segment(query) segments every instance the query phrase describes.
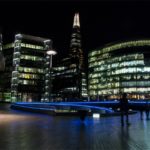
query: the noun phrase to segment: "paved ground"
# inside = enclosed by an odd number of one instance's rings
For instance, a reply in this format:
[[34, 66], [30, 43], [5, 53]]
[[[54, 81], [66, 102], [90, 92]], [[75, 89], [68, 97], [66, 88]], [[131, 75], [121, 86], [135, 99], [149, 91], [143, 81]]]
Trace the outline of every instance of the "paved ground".
[[150, 122], [144, 119], [141, 121], [138, 113], [130, 116], [131, 126], [127, 127], [121, 127], [120, 122], [120, 117], [112, 117], [102, 118], [98, 120], [95, 120], [91, 118], [86, 119], [85, 123], [82, 123], [79, 118], [75, 117], [54, 117], [46, 115], [42, 115], [11, 110], [10, 111], [9, 107], [4, 107], [0, 103], [0, 150], [150, 150]]

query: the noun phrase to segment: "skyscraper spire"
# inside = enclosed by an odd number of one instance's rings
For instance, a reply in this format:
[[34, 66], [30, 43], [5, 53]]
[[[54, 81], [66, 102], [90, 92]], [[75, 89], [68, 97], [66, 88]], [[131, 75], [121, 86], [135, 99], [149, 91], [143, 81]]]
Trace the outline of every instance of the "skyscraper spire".
[[75, 13], [73, 25], [73, 27], [77, 26], [80, 27], [80, 26], [79, 13]]
[[[74, 17], [72, 22], [73, 22], [71, 38], [70, 45], [70, 50], [69, 55], [68, 57], [63, 59], [62, 64], [61, 62], [62, 69], [60, 72], [58, 68], [58, 74], [56, 70], [56, 75], [54, 80], [56, 84], [53, 84], [56, 95], [60, 95], [67, 100], [73, 99], [76, 100], [81, 100], [81, 98], [86, 97], [87, 97], [87, 90], [86, 75], [84, 71], [83, 56], [83, 52], [81, 44], [80, 24], [79, 19], [79, 13], [75, 13]], [[59, 85], [58, 83], [59, 81]]]
[[81, 40], [80, 29], [79, 14], [80, 13], [75, 13], [74, 19], [73, 22], [73, 29], [71, 37], [70, 50], [70, 55], [75, 58], [77, 58], [79, 65], [80, 70], [82, 67], [83, 69], [83, 53], [81, 45]]
[[81, 44], [81, 39], [80, 28], [79, 13], [75, 13], [74, 19], [73, 22], [73, 29], [71, 37], [70, 50], [70, 55], [72, 59], [72, 63], [74, 64], [75, 68], [75, 76], [73, 80], [75, 79], [76, 95], [76, 97], [80, 98], [86, 96], [87, 96], [86, 77], [84, 71], [84, 65], [83, 56], [83, 52]]

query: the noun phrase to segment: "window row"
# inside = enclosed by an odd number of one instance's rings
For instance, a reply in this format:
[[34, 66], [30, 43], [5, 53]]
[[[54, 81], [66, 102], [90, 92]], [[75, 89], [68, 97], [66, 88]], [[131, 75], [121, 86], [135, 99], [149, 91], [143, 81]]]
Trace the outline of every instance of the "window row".
[[119, 94], [120, 92], [120, 91], [131, 94], [135, 93], [139, 94], [143, 93], [141, 94], [149, 94], [150, 90], [150, 87], [145, 88], [147, 87], [142, 87], [138, 88], [129, 88], [115, 89], [110, 89], [96, 90], [89, 90], [89, 95], [96, 95], [94, 96], [98, 95], [102, 96], [100, 95], [108, 95]]
[[21, 72], [34, 73], [44, 73], [43, 69], [31, 68], [23, 67], [19, 67], [19, 71]]
[[42, 79], [39, 75], [33, 74], [23, 74], [22, 72], [19, 76], [20, 78], [31, 79]]
[[39, 84], [35, 81], [31, 80], [20, 80], [19, 83], [25, 85], [37, 85]]
[[[21, 43], [21, 47], [29, 48], [34, 49], [36, 49], [43, 50], [43, 46], [36, 45], [25, 43]], [[3, 49], [7, 49], [12, 48], [14, 47], [14, 43], [10, 43], [5, 45], [4, 44]], [[21, 42], [16, 42], [19, 43]]]
[[89, 85], [89, 89], [97, 89], [112, 88], [117, 88], [122, 87], [120, 88], [127, 87], [150, 87], [150, 81], [133, 81], [129, 82], [114, 82], [108, 83], [110, 82], [103, 84], [102, 83], [96, 84], [91, 84]]
[[43, 58], [38, 56], [34, 56], [26, 55], [21, 55], [21, 59], [29, 60], [36, 61], [43, 61]]
[[98, 49], [95, 51], [90, 52], [89, 55], [90, 56], [94, 56], [98, 54], [109, 53], [107, 52], [113, 51], [119, 49], [132, 47], [143, 46], [150, 46], [150, 40], [138, 40], [136, 41], [131, 41], [119, 43], [115, 44], [111, 46], [105, 47], [101, 49], [98, 50]]
[[118, 57], [110, 57], [109, 53], [108, 55], [108, 59], [104, 59], [102, 56], [90, 57], [89, 58], [89, 62], [90, 66], [94, 66], [104, 64], [109, 64], [110, 62], [110, 64], [118, 62], [122, 63], [120, 62], [125, 61], [139, 60], [143, 60], [144, 59], [144, 55], [142, 54], [135, 54], [137, 53], [133, 54], [124, 55], [120, 57], [116, 56]]
[[114, 69], [118, 69], [120, 67], [127, 67], [131, 66], [129, 67], [134, 66], [138, 66], [136, 65], [140, 66], [138, 65], [143, 66], [144, 66], [144, 61], [142, 60], [137, 60], [139, 61], [134, 61], [124, 62], [111, 64], [105, 65], [107, 64], [103, 65], [102, 65], [98, 67], [94, 68], [94, 71], [102, 71], [107, 70], [110, 69], [108, 70]]

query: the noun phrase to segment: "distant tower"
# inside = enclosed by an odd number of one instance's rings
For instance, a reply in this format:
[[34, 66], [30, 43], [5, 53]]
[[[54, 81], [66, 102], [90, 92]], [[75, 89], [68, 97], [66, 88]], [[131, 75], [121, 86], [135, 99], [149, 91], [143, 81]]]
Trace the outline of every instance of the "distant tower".
[[83, 53], [81, 45], [80, 25], [79, 17], [79, 13], [75, 13], [75, 15], [73, 21], [73, 30], [71, 35], [71, 39], [69, 52], [69, 56], [66, 57], [68, 58], [64, 58], [61, 62], [57, 67], [58, 68], [53, 69], [55, 78], [53, 81], [53, 90], [56, 96], [58, 95], [67, 101], [74, 100], [81, 100], [85, 98], [87, 98], [87, 86], [86, 75], [84, 71], [83, 62]]
[[86, 97], [87, 95], [87, 90], [86, 75], [84, 71], [83, 54], [82, 46], [81, 45], [81, 41], [80, 26], [79, 13], [75, 13], [73, 24], [73, 29], [71, 37], [70, 50], [70, 56], [72, 59], [72, 63], [75, 64], [76, 68], [75, 75], [76, 73], [75, 77], [76, 76], [75, 78], [76, 86], [77, 97], [79, 98]]
[[79, 13], [75, 13], [73, 24], [73, 31], [71, 36], [70, 51], [70, 56], [74, 58], [78, 61], [79, 65], [79, 69], [81, 69], [82, 71], [83, 67], [83, 52], [81, 46], [81, 39], [80, 30], [80, 26]]

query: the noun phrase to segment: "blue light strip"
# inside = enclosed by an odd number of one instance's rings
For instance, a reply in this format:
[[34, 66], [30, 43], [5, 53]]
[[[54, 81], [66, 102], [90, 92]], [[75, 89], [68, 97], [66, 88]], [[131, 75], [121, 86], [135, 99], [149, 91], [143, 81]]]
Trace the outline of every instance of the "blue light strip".
[[[110, 112], [115, 112], [113, 110], [103, 107], [94, 106], [84, 105], [80, 105], [83, 103], [32, 103], [22, 102], [18, 102], [14, 104], [11, 105], [14, 105], [15, 107], [15, 105], [19, 107], [20, 106], [26, 108], [24, 107], [28, 108], [27, 107], [31, 108], [35, 108], [36, 106], [35, 107], [31, 106], [28, 105], [40, 105], [55, 106], [63, 106], [76, 107], [77, 108], [78, 107], [91, 109], [96, 110], [104, 110]], [[46, 108], [41, 108], [44, 110], [45, 109], [46, 111]], [[24, 106], [27, 105], [29, 106]], [[37, 107], [36, 109], [38, 109]]]
[[143, 104], [147, 103], [150, 104], [150, 102], [141, 101], [137, 102], [131, 101], [133, 102], [129, 102], [129, 103], [134, 104]]
[[48, 103], [40, 102], [17, 102], [14, 104], [25, 104], [30, 105], [28, 104], [40, 105], [38, 104], [46, 105], [59, 104], [89, 104], [87, 105], [92, 104], [116, 104], [120, 102], [116, 101], [115, 102], [113, 101], [106, 101], [104, 102], [52, 102]]
[[[106, 101], [108, 102], [104, 101], [106, 102], [53, 102], [49, 103], [37, 102], [17, 102], [13, 104], [17, 104], [21, 105], [19, 104], [24, 105], [51, 105], [49, 106], [54, 105], [64, 105], [77, 104], [81, 104], [83, 105], [86, 104], [88, 105], [93, 104], [91, 105], [96, 104], [119, 104], [119, 101], [114, 101], [116, 102], [112, 101]], [[146, 103], [150, 104], [150, 102], [140, 101], [137, 102], [133, 101], [129, 101], [129, 104], [145, 104]]]
[[[74, 108], [68, 108], [70, 109], [74, 109], [78, 110], [82, 109], [86, 110], [84, 109], [95, 110], [99, 110], [97, 111], [103, 110], [107, 112], [112, 112], [110, 113], [115, 112], [111, 109], [107, 108], [103, 107], [95, 106], [91, 106], [89, 105], [105, 104], [106, 104], [106, 107], [107, 107], [107, 104], [117, 104], [115, 105], [119, 104], [119, 101], [107, 101], [103, 102], [53, 102], [49, 103], [33, 102], [17, 102], [13, 104], [12, 105], [24, 108], [27, 108], [39, 110], [46, 110], [48, 111], [53, 110], [53, 111], [57, 109], [64, 109], [64, 110], [66, 109], [65, 106], [72, 107], [76, 107]], [[141, 106], [145, 104], [150, 104], [150, 102], [142, 101], [129, 101], [129, 105], [130, 104], [133, 106], [141, 105]], [[44, 108], [44, 106], [51, 107], [56, 107], [54, 108]], [[38, 107], [39, 104], [39, 109]]]
[[11, 104], [17, 104], [21, 105], [19, 104], [24, 105], [24, 104], [27, 105], [25, 104], [29, 105], [36, 104], [34, 105], [39, 104], [45, 104], [46, 105], [50, 103], [37, 102], [16, 102]]
[[98, 110], [104, 110], [109, 112], [113, 112], [113, 110], [103, 107], [92, 106], [86, 105], [81, 105], [73, 103], [66, 103], [68, 104], [64, 103], [59, 103], [55, 104], [52, 104], [53, 107], [54, 105], [57, 106], [64, 106], [77, 107], [86, 108]]
[[17, 104], [12, 104], [12, 106], [15, 106], [23, 108], [28, 108], [38, 110], [42, 110], [51, 111], [49, 110], [54, 111], [57, 109], [50, 109], [52, 108], [46, 109], [48, 108], [43, 108], [37, 107], [39, 108], [28, 106], [21, 106], [21, 104], [17, 105], [19, 104], [15, 105]]

